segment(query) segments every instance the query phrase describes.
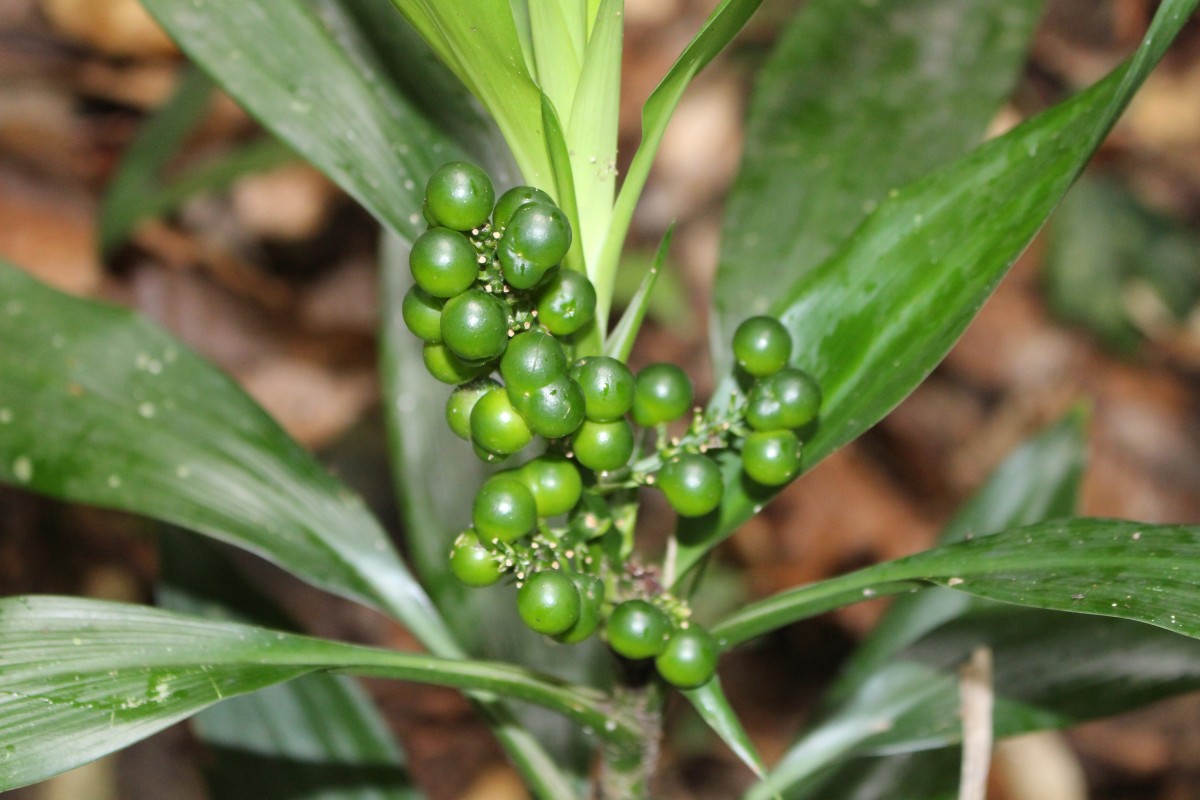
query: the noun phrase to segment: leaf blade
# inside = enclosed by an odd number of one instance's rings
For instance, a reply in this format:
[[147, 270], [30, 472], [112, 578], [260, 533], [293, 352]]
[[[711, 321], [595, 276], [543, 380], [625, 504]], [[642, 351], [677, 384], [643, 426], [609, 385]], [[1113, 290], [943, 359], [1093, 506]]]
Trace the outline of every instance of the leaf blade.
[[0, 335], [7, 344], [0, 353], [0, 402], [6, 423], [0, 426], [0, 481], [64, 499], [128, 511], [177, 524], [249, 550], [275, 562], [317, 586], [397, 615], [434, 651], [457, 652], [435, 610], [361, 500], [334, 480], [231, 380], [156, 327], [128, 311], [69, 297], [41, 284], [10, 265], [0, 262], [0, 295], [8, 299], [0, 316]]
[[637, 738], [637, 726], [608, 710], [599, 693], [549, 680], [506, 664], [467, 661], [364, 647], [223, 622], [208, 621], [141, 606], [66, 597], [23, 597], [0, 599], [0, 727], [7, 757], [0, 757], [0, 789], [14, 788], [42, 779], [137, 741], [218, 701], [321, 670], [335, 670], [504, 695], [542, 705], [569, 716], [607, 739], [628, 745]]
[[[932, 371], [1045, 220], [1198, 3], [1194, 0], [1173, 0], [1162, 5], [1145, 40], [1132, 59], [1092, 87], [972, 152], [966, 157], [890, 194], [834, 256], [804, 275], [777, 302], [772, 311], [790, 331], [794, 341], [793, 362], [815, 376], [825, 397], [816, 429], [802, 451], [801, 473], [876, 423]], [[736, 457], [723, 456], [727, 491], [718, 513], [681, 530], [679, 560], [681, 576], [776, 492], [750, 484], [737, 470]], [[714, 402], [725, 402], [734, 389], [731, 376], [714, 393]]]

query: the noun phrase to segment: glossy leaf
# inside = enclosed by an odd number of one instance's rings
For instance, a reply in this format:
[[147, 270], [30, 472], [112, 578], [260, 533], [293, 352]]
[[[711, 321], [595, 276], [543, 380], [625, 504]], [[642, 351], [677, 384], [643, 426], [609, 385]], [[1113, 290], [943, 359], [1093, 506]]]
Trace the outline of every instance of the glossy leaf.
[[[570, 111], [559, 109], [560, 116], [567, 125], [566, 134], [573, 169], [580, 226], [577, 232], [584, 263], [589, 265], [597, 261], [611, 219], [616, 188], [618, 124], [619, 119], [624, 11], [624, 0], [604, 0], [591, 18], [594, 24], [582, 55], [581, 68]], [[582, 8], [581, 0], [565, 0], [564, 6]]]
[[[774, 784], [789, 791], [789, 796], [802, 796], [816, 786], [833, 786], [857, 779], [841, 766], [830, 779], [827, 769], [844, 755], [862, 751], [866, 742], [879, 733], [876, 727], [881, 713], [894, 715], [931, 705], [942, 691], [939, 707], [956, 708], [958, 684], [950, 678], [927, 684], [925, 675], [897, 662], [898, 653], [925, 635], [974, 608], [991, 604], [960, 592], [935, 587], [898, 598], [870, 636], [851, 657], [825, 699], [818, 719], [776, 766]], [[1011, 527], [1074, 514], [1085, 456], [1084, 414], [1077, 411], [1011, 453], [944, 529], [942, 542], [960, 541], [969, 536], [986, 536]], [[884, 774], [864, 781], [885, 780], [892, 766], [871, 761], [871, 768]], [[1126, 623], [1125, 629], [1142, 633], [1154, 629]]]
[[730, 646], [781, 626], [852, 602], [856, 594], [861, 598], [898, 591], [897, 587], [912, 588], [914, 581], [943, 586], [982, 597], [1019, 605], [1136, 620], [1190, 636], [1200, 636], [1200, 527], [1144, 524], [1119, 520], [1080, 518], [1041, 523], [944, 546], [792, 590], [749, 605], [714, 627], [713, 633]]
[[743, 318], [773, 310], [780, 290], [833, 255], [889, 191], [955, 159], [979, 143], [1001, 103], [1009, 96], [1020, 70], [1043, 0], [989, 0], [967, 4], [944, 0], [884, 0], [872, 3], [820, 0], [807, 4], [788, 27], [758, 75], [748, 116], [745, 153], [725, 213], [720, 261], [713, 296], [712, 350], [718, 377], [730, 370], [732, 333]]
[[527, 182], [536, 186], [548, 186], [553, 176], [544, 143], [541, 121], [541, 91], [530, 74], [509, 0], [393, 0], [394, 4], [438, 54], [441, 59], [493, 116], [508, 143]]
[[[943, 529], [940, 540], [943, 544], [993, 534], [1007, 529], [1075, 515], [1086, 456], [1085, 413], [1080, 409], [1013, 451]], [[912, 595], [898, 597], [879, 624], [842, 669], [841, 677], [829, 693], [827, 703], [835, 705], [856, 688], [870, 673], [888, 663], [897, 651], [919, 639], [922, 635], [974, 607], [988, 603], [966, 594], [932, 587]]]
[[703, 720], [730, 748], [738, 758], [760, 778], [764, 777], [766, 769], [757, 750], [728, 701], [724, 693], [718, 678], [715, 677], [702, 686], [681, 692], [689, 701]]
[[[820, 420], [802, 452], [802, 472], [873, 425], [919, 384], [940, 361], [1061, 198], [1197, 4], [1197, 0], [1170, 0], [1162, 4], [1146, 40], [1131, 60], [1092, 87], [983, 146], [962, 159], [889, 195], [831, 258], [806, 273], [774, 303], [772, 311], [791, 331], [795, 344], [792, 361], [814, 375], [824, 392]], [[734, 454], [720, 456], [728, 488], [718, 514], [680, 528], [679, 572], [681, 576], [775, 493], [752, 484], [739, 471]], [[730, 378], [713, 393], [718, 402], [728, 402]]]
[[17, 597], [0, 600], [0, 783], [0, 791], [32, 783], [131, 744], [214, 703], [320, 670], [337, 670], [355, 674], [471, 689], [548, 706], [618, 744], [636, 742], [637, 728], [607, 708], [598, 692], [549, 681], [525, 670], [504, 664], [457, 660], [364, 647], [223, 622], [214, 622], [139, 606], [65, 597]]
[[607, 320], [616, 270], [637, 202], [640, 197], [667, 125], [685, 90], [695, 76], [731, 42], [763, 0], [722, 0], [684, 50], [644, 105], [642, 115], [642, 139], [633, 157], [613, 209], [612, 218], [597, 260], [588, 264], [588, 275], [596, 287], [598, 298], [596, 317], [603, 323]]
[[61, 499], [128, 511], [179, 525], [253, 551], [319, 587], [396, 614], [429, 648], [449, 655], [457, 652], [436, 612], [362, 501], [331, 477], [230, 379], [155, 326], [126, 310], [73, 298], [46, 287], [10, 265], [0, 263], [0, 337], [6, 344], [0, 351], [0, 480]]
[[144, 4], [190, 58], [210, 74], [233, 97], [275, 135], [324, 172], [388, 227], [411, 240], [424, 227], [419, 213], [425, 179], [440, 162], [453, 158], [457, 152], [389, 81], [379, 80], [384, 68], [376, 53], [346, 50], [344, 32], [355, 25], [343, 2], [317, 0], [279, 4], [265, 0], [210, 0], [200, 5], [189, 0], [149, 0]]
[[[191, 727], [205, 745], [204, 774], [214, 797], [252, 797], [264, 800], [287, 800], [300, 796], [321, 800], [418, 800], [422, 795], [412, 785], [402, 754], [382, 716], [360, 686], [351, 678], [324, 673], [315, 673], [222, 702], [196, 714]], [[237, 573], [232, 563], [218, 552], [216, 546], [199, 538], [169, 531], [160, 537], [160, 567], [162, 576], [158, 592], [158, 603], [169, 610], [212, 619], [252, 623], [291, 630], [291, 621]]]

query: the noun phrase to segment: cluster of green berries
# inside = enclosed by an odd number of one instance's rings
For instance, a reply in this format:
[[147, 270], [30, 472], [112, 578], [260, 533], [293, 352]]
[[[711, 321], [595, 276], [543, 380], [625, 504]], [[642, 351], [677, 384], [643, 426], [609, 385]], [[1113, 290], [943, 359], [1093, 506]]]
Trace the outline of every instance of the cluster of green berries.
[[[565, 643], [581, 642], [600, 630], [615, 653], [632, 660], [653, 659], [662, 678], [684, 689], [704, 684], [715, 671], [718, 646], [706, 629], [688, 620], [689, 609], [631, 564], [624, 542], [632, 523], [620, 511], [636, 506], [636, 491], [643, 486], [656, 486], [680, 516], [699, 517], [716, 511], [725, 492], [724, 477], [714, 453], [740, 447], [742, 468], [751, 480], [774, 487], [786, 483], [798, 470], [800, 446], [796, 431], [815, 420], [821, 395], [809, 375], [788, 365], [793, 344], [785, 327], [770, 317], [751, 317], [734, 334], [734, 353], [748, 383], [744, 397], [725, 410], [706, 413], [695, 407], [693, 386], [685, 371], [670, 363], [651, 364], [635, 375], [622, 360], [606, 356], [575, 357], [575, 336], [593, 323], [597, 293], [584, 274], [561, 265], [571, 246], [571, 229], [565, 215], [543, 191], [522, 185], [496, 198], [490, 178], [476, 166], [456, 161], [438, 168], [427, 184], [424, 213], [430, 227], [414, 243], [409, 261], [415, 283], [403, 300], [403, 317], [410, 330], [424, 341], [424, 364], [436, 379], [456, 386], [446, 403], [446, 423], [486, 461], [498, 462], [525, 449], [537, 435], [547, 441], [545, 452], [522, 465], [496, 473], [478, 490], [472, 505], [472, 525], [455, 539], [449, 558], [451, 572], [467, 586], [487, 587], [510, 575], [518, 583], [517, 611], [531, 629]], [[671, 437], [668, 427], [692, 415], [684, 433]]]

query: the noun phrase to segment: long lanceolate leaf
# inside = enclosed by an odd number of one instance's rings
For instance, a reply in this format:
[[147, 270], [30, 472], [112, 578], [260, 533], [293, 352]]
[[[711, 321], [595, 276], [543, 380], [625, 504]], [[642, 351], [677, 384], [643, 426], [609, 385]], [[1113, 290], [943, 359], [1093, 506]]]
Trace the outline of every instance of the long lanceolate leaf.
[[[284, 800], [301, 796], [315, 800], [417, 800], [423, 795], [413, 787], [401, 752], [380, 712], [352, 677], [319, 672], [222, 702], [198, 713], [191, 726], [205, 746], [204, 773], [213, 797], [252, 797], [261, 800]], [[170, 610], [216, 620], [243, 622], [290, 630], [295, 625], [276, 607], [244, 579], [211, 541], [169, 530], [160, 536], [160, 580], [156, 602]]]
[[987, 0], [965, 4], [954, 0], [886, 0], [870, 3], [819, 0], [807, 4], [787, 29], [758, 76], [748, 119], [746, 148], [725, 216], [721, 258], [713, 294], [712, 348], [717, 376], [729, 370], [732, 333], [744, 317], [770, 311], [781, 287], [830, 257], [889, 191], [955, 159], [977, 145], [1019, 73], [1043, 0]]
[[140, 606], [61, 597], [19, 597], [0, 600], [0, 780], [0, 791], [31, 783], [137, 741], [216, 702], [315, 672], [329, 670], [477, 690], [544, 705], [568, 716], [618, 744], [636, 742], [637, 728], [605, 707], [598, 692], [557, 683], [510, 665], [449, 659], [351, 645], [224, 622], [213, 622]]
[[603, 322], [607, 317], [618, 263], [635, 208], [649, 174], [655, 156], [671, 117], [692, 79], [720, 52], [728, 45], [761, 4], [762, 0], [724, 0], [712, 13], [646, 102], [642, 115], [642, 138], [617, 196], [609, 228], [595, 263], [588, 263], [589, 277], [596, 286], [598, 298], [596, 318]]
[[389, 228], [411, 240], [424, 228], [420, 213], [423, 183], [437, 163], [456, 156], [456, 148], [444, 141], [391, 82], [378, 79], [383, 70], [373, 53], [348, 51], [333, 34], [347, 19], [343, 4], [302, 1], [282, 3], [259, 0], [209, 0], [201, 5], [188, 0], [146, 0], [146, 7], [181, 46], [184, 51], [268, 129], [329, 176]]
[[59, 498], [128, 511], [167, 521], [252, 550], [323, 589], [375, 606], [399, 617], [432, 649], [449, 655], [456, 651], [438, 615], [362, 501], [332, 478], [231, 380], [162, 331], [129, 311], [76, 299], [50, 289], [8, 264], [0, 264], [0, 464], [0, 480]]
[[[925, 378], [946, 353], [1071, 184], [1197, 4], [1197, 0], [1169, 0], [1163, 3], [1143, 44], [1131, 60], [1091, 88], [982, 147], [961, 160], [890, 194], [835, 255], [801, 277], [773, 308], [795, 338], [793, 362], [816, 375], [824, 394], [820, 421], [802, 456], [805, 470], [876, 423]], [[678, 571], [681, 575], [771, 496], [772, 492], [747, 484], [733, 455], [722, 459], [728, 487], [720, 512], [681, 531]], [[727, 402], [728, 391], [718, 390], [714, 402]]]

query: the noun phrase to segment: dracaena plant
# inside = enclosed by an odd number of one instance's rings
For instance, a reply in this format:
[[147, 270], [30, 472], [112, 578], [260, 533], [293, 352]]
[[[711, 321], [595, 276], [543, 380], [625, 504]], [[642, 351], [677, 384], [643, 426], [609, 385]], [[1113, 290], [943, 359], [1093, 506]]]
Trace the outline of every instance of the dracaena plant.
[[[668, 120], [692, 78], [736, 36], [760, 2], [725, 0], [714, 10], [644, 105], [641, 141], [622, 176], [615, 167], [623, 17], [621, 0], [145, 0], [188, 56], [280, 139], [197, 181], [219, 182], [240, 169], [299, 155], [321, 168], [381, 223], [382, 371], [397, 487], [414, 574], [359, 498], [329, 475], [221, 373], [133, 313], [57, 294], [8, 265], [0, 265], [0, 480], [67, 500], [132, 511], [261, 555], [315, 586], [381, 611], [407, 626], [429, 653], [405, 653], [299, 635], [222, 557], [193, 538], [164, 534], [161, 609], [61, 597], [0, 599], [0, 791], [36, 782], [194, 716], [196, 733], [214, 748], [209, 773], [220, 796], [316, 791], [331, 797], [420, 797], [379, 714], [346, 674], [454, 686], [469, 695], [537, 797], [647, 797], [652, 790], [664, 700], [678, 690], [758, 777], [748, 797], [953, 797], [959, 784], [958, 668], [978, 646], [993, 653], [991, 732], [998, 736], [1067, 725], [1196, 687], [1200, 680], [1200, 528], [1072, 517], [1084, 455], [1079, 414], [1049, 429], [1006, 460], [931, 550], [765, 598], [718, 620], [692, 613], [709, 553], [791, 481], [878, 421], [933, 369], [1060, 199], [1197, 5], [1194, 0], [1163, 1], [1141, 46], [1108, 77], [996, 139], [978, 143], [1013, 81], [1042, 4], [1037, 1], [813, 0], [790, 23], [757, 78], [743, 162], [728, 203], [711, 317], [717, 389], [701, 407], [681, 366], [656, 363], [635, 374], [626, 365], [666, 250], [666, 241], [621, 318], [611, 318], [615, 274], [636, 204]], [[793, 622], [864, 599], [906, 592], [849, 664], [806, 733], [768, 769], [721, 691], [719, 653]], [[167, 209], [185, 190], [159, 184], [153, 173], [203, 106], [204, 81], [192, 77], [147, 129], [109, 195], [100, 240], [111, 248], [141, 215]], [[679, 518], [661, 559], [638, 549], [639, 500], [661, 490]]]

